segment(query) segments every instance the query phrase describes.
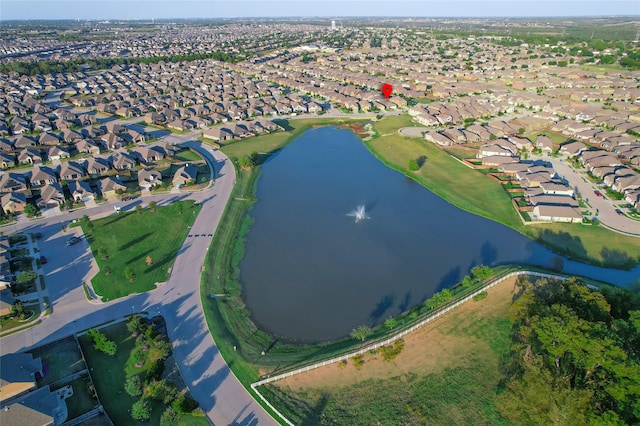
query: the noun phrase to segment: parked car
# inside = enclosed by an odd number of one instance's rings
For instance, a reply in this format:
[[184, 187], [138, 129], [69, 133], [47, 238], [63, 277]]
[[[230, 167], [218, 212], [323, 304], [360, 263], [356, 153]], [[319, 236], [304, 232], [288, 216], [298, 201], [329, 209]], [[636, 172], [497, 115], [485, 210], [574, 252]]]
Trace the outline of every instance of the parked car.
[[624, 215], [623, 211], [621, 209], [617, 208], [616, 210], [615, 208], [616, 213], [620, 215]]
[[42, 234], [39, 232], [35, 233], [34, 235], [36, 239], [40, 239], [42, 238]]
[[44, 264], [48, 263], [47, 262], [47, 260], [45, 256], [40, 256], [40, 261], [41, 265]]
[[66, 245], [69, 246], [73, 245], [79, 242], [80, 242], [80, 238], [76, 237], [71, 237], [71, 238], [67, 240]]
[[601, 197], [603, 196], [601, 192], [597, 190], [595, 190], [594, 193], [596, 196]]

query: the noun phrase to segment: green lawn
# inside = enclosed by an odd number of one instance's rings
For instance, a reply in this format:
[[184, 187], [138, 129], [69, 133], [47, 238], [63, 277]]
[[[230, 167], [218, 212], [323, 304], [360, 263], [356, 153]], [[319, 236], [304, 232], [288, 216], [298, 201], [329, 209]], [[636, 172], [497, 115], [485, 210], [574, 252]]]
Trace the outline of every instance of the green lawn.
[[[193, 222], [201, 206], [192, 206], [192, 201], [181, 201], [168, 206], [160, 207], [155, 212], [145, 208], [140, 215], [134, 211], [112, 215], [105, 218], [92, 221], [94, 231], [89, 231], [87, 223], [83, 222], [82, 227], [101, 271], [92, 281], [95, 291], [106, 301], [132, 294], [147, 291], [155, 288], [155, 283], [165, 282], [168, 277], [168, 271], [188, 232], [188, 228]], [[131, 268], [135, 273], [135, 280], [131, 282], [125, 277], [125, 268]], [[152, 265], [146, 265], [147, 255], [151, 257]], [[102, 249], [106, 249], [108, 259], [104, 259]], [[107, 275], [109, 268], [111, 273]]]
[[[90, 337], [86, 334], [78, 338], [92, 377], [99, 398], [111, 420], [118, 426], [133, 425], [139, 425], [137, 421], [133, 420], [128, 411], [137, 399], [128, 395], [124, 390], [125, 381], [128, 376], [125, 369], [130, 357], [131, 352], [135, 345], [135, 340], [126, 329], [125, 323], [120, 323], [101, 329], [106, 336], [117, 343], [118, 349], [115, 357], [111, 357], [102, 352], [96, 350]], [[149, 423], [156, 426], [165, 407], [162, 403], [151, 399], [152, 414]]]
[[199, 155], [191, 150], [184, 150], [174, 155], [173, 159], [174, 157], [176, 160], [185, 161], [200, 161], [204, 159]]
[[[389, 166], [411, 177], [444, 199], [465, 210], [502, 223], [543, 244], [560, 253], [576, 259], [610, 267], [630, 267], [640, 262], [640, 238], [623, 235], [610, 231], [603, 227], [585, 226], [577, 224], [539, 224], [527, 226], [522, 224], [508, 196], [499, 183], [488, 178], [478, 171], [466, 167], [435, 145], [424, 140], [403, 136], [392, 130], [410, 125], [410, 116], [386, 117], [373, 125], [379, 136], [368, 142], [367, 146], [379, 159]], [[426, 161], [418, 172], [409, 172], [406, 168], [409, 160], [418, 158], [425, 155]]]
[[244, 155], [250, 155], [255, 152], [260, 153], [273, 153], [280, 149], [311, 127], [315, 127], [329, 125], [340, 125], [344, 123], [351, 123], [356, 121], [355, 119], [319, 118], [312, 119], [280, 120], [273, 120], [287, 131], [275, 132], [257, 137], [224, 143], [220, 149], [223, 152], [228, 156], [234, 158], [238, 158]]
[[68, 411], [68, 415], [67, 420], [71, 420], [92, 410], [98, 406], [97, 400], [93, 398], [89, 392], [90, 381], [88, 377], [84, 376], [69, 383], [72, 387], [73, 391], [73, 396], [67, 399], [66, 400]]
[[30, 351], [34, 358], [41, 357], [43, 364], [48, 364], [49, 374], [45, 377], [37, 382], [39, 387], [50, 384], [78, 372], [82, 371], [86, 368], [81, 354], [73, 337], [69, 337], [53, 344], [40, 347]]

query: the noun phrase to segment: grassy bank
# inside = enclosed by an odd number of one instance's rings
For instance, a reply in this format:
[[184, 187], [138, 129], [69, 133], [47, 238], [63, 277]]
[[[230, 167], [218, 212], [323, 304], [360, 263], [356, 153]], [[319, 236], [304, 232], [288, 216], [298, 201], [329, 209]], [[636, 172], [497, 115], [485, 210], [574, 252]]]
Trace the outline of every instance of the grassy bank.
[[[105, 301], [125, 296], [129, 294], [147, 291], [155, 288], [155, 283], [165, 282], [168, 277], [168, 272], [183, 241], [201, 206], [193, 206], [193, 201], [180, 201], [168, 206], [158, 207], [155, 212], [147, 208], [140, 211], [123, 212], [90, 222], [82, 221], [82, 228], [101, 271], [92, 279], [92, 284], [97, 294], [102, 296]], [[136, 276], [133, 280], [127, 279], [127, 270], [132, 270]], [[151, 260], [149, 265], [147, 257]]]
[[[555, 251], [568, 257], [603, 266], [621, 268], [628, 268], [640, 262], [640, 238], [619, 234], [600, 227], [575, 224], [547, 224], [523, 225], [511, 203], [509, 198], [499, 183], [488, 178], [480, 172], [467, 167], [435, 145], [423, 139], [411, 138], [400, 135], [395, 129], [413, 125], [408, 115], [386, 117], [373, 125], [378, 136], [365, 144], [386, 165], [410, 177], [444, 199], [460, 208], [506, 225], [531, 238], [536, 240]], [[407, 166], [409, 161], [423, 156], [427, 158], [422, 167], [416, 172], [408, 171]]]
[[404, 338], [404, 348], [396, 358], [386, 362], [379, 352], [370, 352], [363, 357], [363, 364], [359, 368], [351, 361], [344, 365], [336, 364], [300, 374], [261, 388], [264, 394], [295, 424], [310, 424], [327, 425], [334, 424], [369, 425], [374, 419], [378, 424], [393, 425], [420, 424], [459, 424], [492, 425], [507, 424], [496, 410], [495, 390], [503, 376], [500, 370], [501, 359], [510, 349], [510, 337], [509, 309], [513, 295], [513, 278], [489, 290], [487, 299], [478, 302], [470, 301]]

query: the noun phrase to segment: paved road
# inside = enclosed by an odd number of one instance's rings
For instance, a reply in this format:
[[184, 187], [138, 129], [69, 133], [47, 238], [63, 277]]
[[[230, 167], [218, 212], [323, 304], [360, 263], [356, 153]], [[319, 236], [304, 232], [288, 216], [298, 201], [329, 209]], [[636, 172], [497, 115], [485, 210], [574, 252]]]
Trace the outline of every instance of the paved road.
[[[612, 200], [607, 197], [604, 188], [599, 188], [588, 179], [585, 169], [576, 170], [569, 166], [567, 162], [560, 158], [548, 157], [538, 157], [551, 163], [554, 170], [560, 176], [564, 178], [568, 181], [570, 186], [577, 189], [584, 199], [588, 199], [588, 203], [592, 206], [591, 213], [595, 216], [597, 209], [599, 212], [597, 219], [603, 224], [615, 230], [634, 235], [640, 236], [640, 222], [634, 220], [622, 215], [617, 214], [615, 210], [619, 205], [628, 204], [623, 200]], [[599, 197], [594, 194], [595, 189], [606, 195], [603, 197]]]
[[[53, 313], [35, 327], [1, 338], [0, 353], [12, 353], [61, 338], [83, 329], [135, 312], [147, 311], [150, 315], [162, 314], [165, 318], [175, 357], [189, 389], [215, 425], [277, 425], [274, 419], [255, 401], [234, 376], [220, 355], [207, 327], [202, 309], [199, 290], [200, 274], [211, 237], [187, 237], [175, 261], [168, 282], [149, 292], [102, 304], [92, 304], [86, 301], [80, 282], [93, 276], [97, 269], [86, 241], [67, 248], [65, 242], [71, 233], [80, 233], [77, 228], [63, 232], [60, 224], [86, 214], [93, 218], [105, 216], [114, 213], [110, 204], [33, 222], [22, 222], [8, 227], [8, 231], [43, 232], [43, 238], [39, 243], [42, 253], [47, 255], [49, 262], [45, 265], [46, 281]], [[235, 181], [235, 170], [229, 160], [220, 151], [213, 152], [196, 141], [188, 141], [193, 135], [172, 136], [175, 142], [183, 142], [202, 153], [216, 170], [216, 182], [210, 189], [189, 194], [166, 194], [150, 196], [124, 204], [124, 209], [154, 200], [160, 205], [184, 198], [194, 199], [201, 203], [202, 208], [191, 229], [191, 234], [214, 234]]]

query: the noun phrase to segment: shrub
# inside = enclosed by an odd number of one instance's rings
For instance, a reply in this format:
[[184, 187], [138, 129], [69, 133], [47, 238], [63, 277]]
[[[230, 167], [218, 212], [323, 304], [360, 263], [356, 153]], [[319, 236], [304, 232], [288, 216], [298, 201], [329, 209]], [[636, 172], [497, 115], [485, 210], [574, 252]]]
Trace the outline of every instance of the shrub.
[[478, 295], [473, 296], [473, 300], [475, 301], [479, 301], [483, 300], [487, 298], [488, 294], [486, 291], [483, 291], [483, 292], [476, 294]]
[[361, 369], [364, 364], [364, 358], [362, 354], [358, 354], [352, 358], [354, 365], [357, 369]]
[[190, 413], [198, 407], [198, 403], [192, 398], [181, 393], [173, 402], [172, 406], [177, 413], [182, 414], [186, 414]]
[[379, 349], [385, 361], [391, 361], [401, 353], [404, 348], [404, 339], [399, 339], [394, 342], [392, 346], [383, 346]]
[[417, 161], [418, 160], [412, 159], [408, 161], [408, 169], [411, 171], [415, 171], [419, 170], [420, 167]]

